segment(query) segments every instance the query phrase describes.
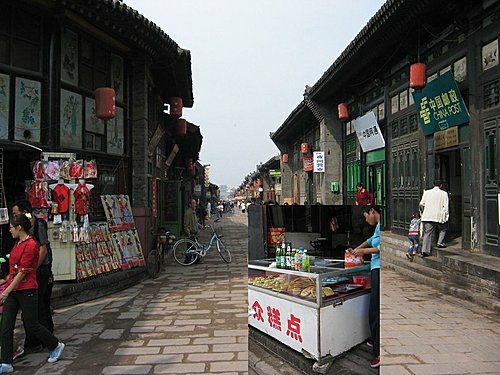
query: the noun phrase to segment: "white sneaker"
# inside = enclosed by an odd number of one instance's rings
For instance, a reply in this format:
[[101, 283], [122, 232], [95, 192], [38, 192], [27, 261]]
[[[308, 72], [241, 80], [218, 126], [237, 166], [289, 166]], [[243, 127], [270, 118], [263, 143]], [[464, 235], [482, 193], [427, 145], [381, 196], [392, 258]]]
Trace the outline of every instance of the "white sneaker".
[[59, 342], [56, 348], [51, 352], [47, 361], [50, 363], [53, 363], [57, 361], [60, 357], [65, 347], [65, 344], [61, 342]]
[[14, 371], [14, 369], [12, 365], [11, 364], [3, 363], [1, 364], [0, 365], [0, 374], [9, 373], [15, 372]]

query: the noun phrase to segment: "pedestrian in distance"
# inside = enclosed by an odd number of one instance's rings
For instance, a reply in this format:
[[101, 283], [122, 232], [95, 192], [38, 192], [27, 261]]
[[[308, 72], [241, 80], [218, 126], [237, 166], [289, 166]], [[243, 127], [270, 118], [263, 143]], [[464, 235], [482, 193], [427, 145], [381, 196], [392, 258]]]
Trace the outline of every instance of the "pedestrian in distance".
[[[190, 199], [187, 209], [185, 211], [183, 221], [183, 227], [184, 235], [188, 238], [195, 239], [199, 234], [200, 225], [196, 214], [197, 202], [195, 199]], [[186, 257], [185, 263], [189, 263], [191, 259], [188, 257], [197, 255], [191, 255]], [[201, 263], [200, 257], [197, 256], [196, 263]]]
[[6, 285], [5, 289], [0, 295], [0, 304], [4, 305], [1, 335], [0, 374], [13, 372], [13, 339], [16, 320], [19, 309], [23, 312], [26, 329], [32, 334], [45, 346], [50, 350], [48, 361], [50, 363], [56, 362], [60, 357], [65, 345], [61, 342], [45, 327], [38, 322], [38, 299], [36, 275], [36, 270], [38, 266], [39, 246], [30, 234], [31, 222], [29, 218], [22, 214], [17, 214], [10, 221], [10, 231], [13, 238], [17, 240], [10, 254], [9, 267], [9, 273], [7, 279], [3, 281]]
[[414, 256], [420, 252], [419, 248], [420, 244], [420, 229], [421, 221], [419, 212], [412, 215], [409, 227], [408, 235], [409, 245], [408, 252], [405, 254], [410, 261], [414, 261]]
[[373, 200], [373, 196], [364, 186], [360, 181], [356, 186], [357, 188], [357, 192], [355, 200], [355, 205], [360, 206], [365, 206], [374, 204]]
[[[44, 219], [35, 217], [33, 213], [33, 208], [28, 200], [18, 200], [12, 206], [11, 211], [13, 215], [22, 214], [26, 215], [31, 221], [31, 229], [29, 234], [34, 238], [39, 246], [38, 266], [36, 272], [36, 277], [38, 288], [38, 319], [39, 323], [47, 328], [52, 334], [54, 331], [54, 325], [52, 317], [51, 300], [53, 285], [52, 261], [53, 256], [48, 235], [47, 223]], [[22, 315], [25, 332], [25, 337], [24, 344], [19, 346], [14, 352], [13, 357], [13, 361], [25, 354], [34, 353], [42, 351], [43, 347], [42, 343], [29, 331], [24, 323], [24, 315]]]
[[372, 346], [373, 356], [370, 365], [373, 368], [378, 368], [380, 365], [380, 225], [381, 209], [377, 206], [366, 206], [363, 210], [363, 214], [366, 222], [371, 225], [376, 225], [374, 234], [351, 252], [355, 255], [371, 254], [371, 261], [370, 265], [371, 273], [371, 289], [369, 309], [369, 325], [371, 334], [371, 338], [367, 345]]
[[433, 188], [424, 191], [420, 202], [421, 220], [423, 224], [422, 257], [426, 257], [431, 255], [431, 249], [436, 229], [439, 233], [437, 243], [437, 247], [442, 248], [446, 247], [444, 240], [446, 235], [446, 228], [449, 217], [449, 202], [448, 193], [442, 190], [442, 184], [441, 180], [435, 180]]

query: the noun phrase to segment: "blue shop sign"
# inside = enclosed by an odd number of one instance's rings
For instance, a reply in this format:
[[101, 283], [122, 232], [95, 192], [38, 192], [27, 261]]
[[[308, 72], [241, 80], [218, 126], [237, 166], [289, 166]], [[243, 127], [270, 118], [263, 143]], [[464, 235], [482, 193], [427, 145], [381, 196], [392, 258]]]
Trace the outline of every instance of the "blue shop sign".
[[450, 70], [429, 83], [421, 90], [412, 93], [422, 128], [425, 135], [429, 135], [441, 130], [444, 130], [457, 125], [462, 125], [469, 122], [469, 113], [466, 107], [458, 87]]

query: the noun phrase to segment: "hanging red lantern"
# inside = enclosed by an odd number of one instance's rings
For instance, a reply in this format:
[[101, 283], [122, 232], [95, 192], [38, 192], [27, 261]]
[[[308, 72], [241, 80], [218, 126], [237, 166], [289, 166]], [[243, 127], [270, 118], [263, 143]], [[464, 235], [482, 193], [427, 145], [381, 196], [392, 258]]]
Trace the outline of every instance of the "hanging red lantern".
[[182, 111], [183, 103], [182, 98], [178, 97], [171, 97], [170, 100], [170, 116], [178, 118], [182, 116]]
[[346, 103], [342, 103], [338, 104], [338, 118], [341, 120], [345, 120], [349, 118], [348, 107]]
[[419, 89], [423, 88], [426, 84], [426, 64], [422, 63], [415, 63], [410, 66], [410, 87], [414, 89]]
[[289, 155], [286, 153], [282, 155], [282, 162], [286, 164], [287, 162], [288, 164], [288, 161]]
[[307, 154], [309, 151], [309, 147], [308, 143], [302, 143], [301, 146], [301, 153], [303, 154]]
[[180, 136], [185, 136], [187, 133], [187, 129], [188, 125], [186, 120], [184, 119], [177, 119], [176, 124], [176, 134]]
[[102, 87], [104, 88], [98, 88], [95, 90], [96, 112], [96, 117], [102, 119], [107, 120], [111, 119], [115, 117], [115, 90], [112, 88]]

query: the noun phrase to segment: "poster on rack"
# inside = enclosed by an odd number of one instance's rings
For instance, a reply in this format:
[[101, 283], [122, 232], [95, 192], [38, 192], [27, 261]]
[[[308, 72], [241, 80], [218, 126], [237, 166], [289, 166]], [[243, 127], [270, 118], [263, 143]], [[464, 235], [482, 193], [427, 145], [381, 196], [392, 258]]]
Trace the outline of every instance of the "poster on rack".
[[106, 217], [108, 223], [111, 231], [120, 231], [135, 228], [135, 223], [128, 195], [102, 195], [101, 199]]

